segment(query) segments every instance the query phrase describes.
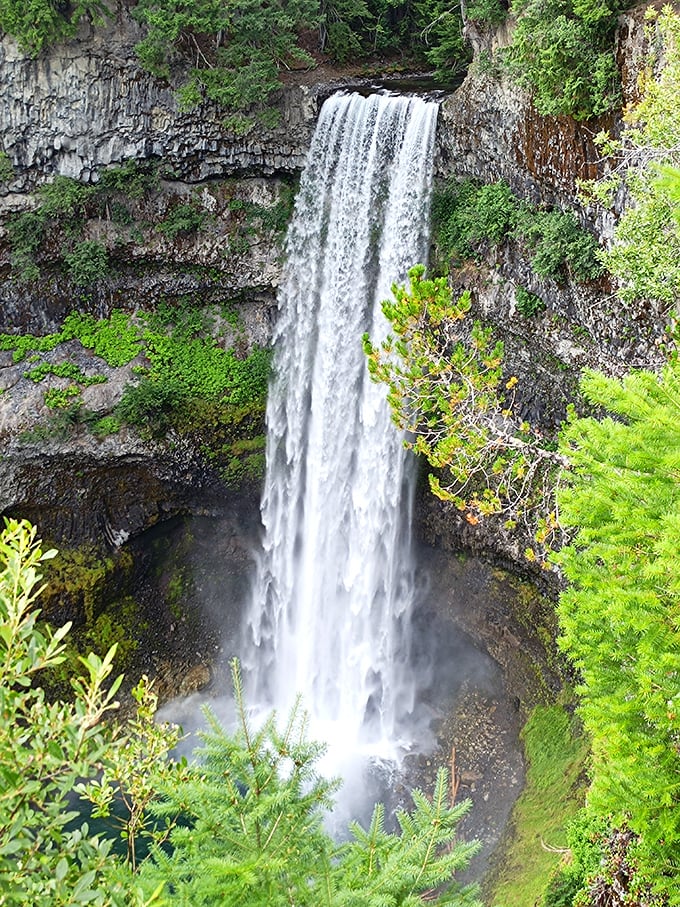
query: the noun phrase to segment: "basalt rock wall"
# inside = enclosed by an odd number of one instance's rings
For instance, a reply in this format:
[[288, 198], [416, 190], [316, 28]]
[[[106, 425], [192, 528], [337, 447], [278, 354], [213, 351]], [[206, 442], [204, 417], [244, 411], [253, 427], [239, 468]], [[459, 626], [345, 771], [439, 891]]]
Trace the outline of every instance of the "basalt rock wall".
[[[57, 235], [48, 240], [38, 280], [26, 285], [17, 279], [11, 264], [12, 248], [0, 229], [0, 332], [54, 331], [73, 304], [100, 317], [119, 306], [130, 311], [187, 295], [204, 305], [235, 298], [251, 339], [266, 343], [275, 318], [275, 292], [280, 278], [281, 240], [258, 216], [245, 224], [242, 211], [255, 205], [261, 213], [277, 206], [287, 181], [301, 171], [321, 101], [335, 88], [355, 84], [354, 80], [290, 76], [276, 101], [281, 124], [269, 130], [257, 125], [244, 136], [230, 132], [219, 109], [208, 104], [191, 111], [181, 111], [173, 90], [182, 78], [178, 67], [168, 83], [146, 74], [137, 64], [133, 49], [142, 33], [122, 5], [109, 22], [96, 28], [84, 25], [79, 36], [32, 61], [20, 53], [11, 38], [0, 40], [0, 104], [3, 148], [14, 166], [14, 175], [0, 190], [0, 217], [39, 206], [36, 188], [58, 174], [95, 184], [103, 170], [130, 160], [160, 162], [163, 176], [150, 196], [132, 205], [137, 231], [121, 231], [107, 209], [87, 215], [82, 238], [105, 244], [112, 264], [110, 272], [84, 293], [63, 271]], [[662, 313], [648, 306], [622, 307], [606, 279], [582, 284], [538, 278], [517, 242], [490, 251], [481, 267], [460, 270], [451, 277], [455, 289], [471, 288], [476, 312], [490, 322], [506, 345], [507, 370], [519, 377], [519, 400], [528, 418], [550, 430], [559, 424], [583, 366], [596, 366], [616, 374], [633, 365], [653, 365], [661, 361]], [[441, 104], [436, 167], [439, 177], [474, 177], [486, 182], [505, 179], [519, 196], [539, 205], [575, 208], [583, 224], [594, 231], [603, 245], [610, 241], [617, 211], [591, 210], [577, 200], [577, 180], [597, 177], [602, 165], [592, 137], [602, 129], [617, 126], [610, 119], [581, 123], [537, 114], [526, 94], [497, 73], [482, 70], [479, 53], [508, 42], [507, 28], [490, 35], [477, 33], [467, 27], [478, 56], [462, 86]], [[464, 545], [490, 551], [496, 542], [481, 537], [430, 500], [424, 517], [425, 535], [450, 547]], [[632, 99], [645, 46], [641, 16], [632, 14], [621, 22], [618, 55], [627, 99]], [[5, 391], [0, 421], [5, 440], [27, 427], [25, 404], [20, 427], [10, 395], [22, 393], [21, 376], [8, 359], [0, 370]], [[205, 224], [198, 231], [170, 236], [157, 228], [176, 206], [189, 202], [205, 215]], [[194, 485], [189, 466], [178, 484], [169, 480], [160, 496], [169, 514], [190, 507], [191, 493], [180, 489], [182, 482]], [[96, 487], [93, 469], [115, 468], [118, 448], [92, 442], [97, 452], [79, 478]], [[120, 532], [138, 533], [160, 517], [152, 506], [145, 518], [113, 520], [106, 534], [115, 540]], [[516, 289], [520, 287], [541, 297], [545, 310], [529, 320], [517, 311]], [[122, 445], [119, 453], [129, 464], [145, 457], [152, 474], [164, 458], [144, 444], [133, 454]], [[3, 481], [13, 482], [29, 510], [30, 488], [9, 466]], [[79, 536], [101, 532], [99, 518], [76, 520]], [[65, 476], [80, 454], [66, 445], [62, 450]], [[91, 493], [75, 490], [71, 507], [91, 504]], [[32, 474], [24, 444], [12, 454], [26, 459], [25, 476]], [[137, 490], [155, 488], [154, 481], [139, 481]], [[44, 514], [58, 512], [45, 498]], [[451, 526], [451, 538], [443, 538], [444, 526]], [[53, 451], [50, 468], [60, 469]], [[30, 510], [40, 520], [41, 507]]]
[[246, 172], [264, 174], [297, 172], [302, 166], [317, 112], [316, 90], [303, 86], [291, 87], [277, 100], [281, 113], [281, 126], [268, 130], [259, 129], [239, 138], [224, 126], [224, 113], [209, 104], [185, 113], [179, 107], [172, 84], [144, 73], [136, 61], [134, 46], [142, 37], [138, 25], [120, 5], [111, 20], [95, 27], [83, 25], [77, 39], [61, 44], [34, 60], [27, 58], [8, 37], [0, 41], [0, 108], [3, 112], [3, 144], [19, 171], [12, 188], [26, 191], [52, 173], [88, 181], [103, 168], [129, 159], [162, 158], [181, 179], [192, 182]]

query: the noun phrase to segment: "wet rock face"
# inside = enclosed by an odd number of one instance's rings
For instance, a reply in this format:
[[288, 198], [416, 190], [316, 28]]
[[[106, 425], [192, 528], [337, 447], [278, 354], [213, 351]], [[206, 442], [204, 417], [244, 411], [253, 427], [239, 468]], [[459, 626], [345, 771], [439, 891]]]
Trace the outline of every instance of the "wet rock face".
[[61, 544], [75, 545], [90, 542], [105, 548], [114, 549], [153, 526], [180, 514], [211, 514], [225, 506], [229, 493], [200, 463], [189, 445], [183, 445], [171, 452], [159, 445], [146, 444], [126, 432], [99, 441], [85, 432], [71, 435], [68, 441], [15, 442], [9, 445], [0, 464], [0, 514], [25, 517], [39, 526], [41, 533]]

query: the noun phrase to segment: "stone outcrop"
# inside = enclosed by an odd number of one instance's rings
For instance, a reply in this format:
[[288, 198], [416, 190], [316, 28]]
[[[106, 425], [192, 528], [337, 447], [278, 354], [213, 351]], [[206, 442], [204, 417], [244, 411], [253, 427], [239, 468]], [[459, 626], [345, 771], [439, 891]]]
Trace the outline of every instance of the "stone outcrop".
[[160, 158], [167, 162], [181, 180], [193, 182], [247, 172], [266, 174], [300, 171], [317, 114], [316, 90], [303, 86], [290, 88], [278, 100], [282, 115], [280, 127], [238, 137], [224, 127], [224, 113], [209, 104], [188, 112], [180, 110], [172, 85], [141, 70], [133, 51], [142, 34], [125, 7], [118, 5], [113, 19], [94, 27], [83, 24], [78, 38], [60, 45], [35, 60], [27, 59], [8, 37], [0, 41], [0, 107], [3, 111], [3, 144], [19, 172], [12, 188], [25, 191], [54, 173], [89, 182], [100, 169], [130, 159]]

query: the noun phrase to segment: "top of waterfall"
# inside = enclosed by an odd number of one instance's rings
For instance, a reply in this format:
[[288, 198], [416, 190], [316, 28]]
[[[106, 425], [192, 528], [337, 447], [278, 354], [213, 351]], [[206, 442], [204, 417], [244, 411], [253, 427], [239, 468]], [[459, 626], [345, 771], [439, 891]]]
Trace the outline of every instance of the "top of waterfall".
[[354, 92], [366, 97], [373, 94], [383, 94], [395, 96], [417, 96], [427, 101], [440, 101], [452, 93], [459, 87], [463, 80], [462, 75], [453, 82], [445, 84], [438, 80], [431, 74], [402, 74], [398, 75], [358, 79], [352, 79], [345, 83], [336, 84], [337, 88], [323, 95], [323, 99], [333, 94]]

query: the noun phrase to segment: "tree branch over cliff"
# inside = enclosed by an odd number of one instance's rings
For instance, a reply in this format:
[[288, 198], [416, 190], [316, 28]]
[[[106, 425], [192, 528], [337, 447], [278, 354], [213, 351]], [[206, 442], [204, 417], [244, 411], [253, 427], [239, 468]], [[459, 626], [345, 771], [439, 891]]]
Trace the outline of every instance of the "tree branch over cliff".
[[379, 346], [364, 336], [364, 347], [372, 379], [388, 386], [388, 399], [395, 424], [408, 433], [404, 446], [424, 456], [436, 472], [429, 476], [431, 491], [441, 499], [453, 502], [472, 526], [491, 514], [502, 515], [507, 531], [519, 527], [537, 543], [525, 552], [531, 561], [558, 538], [559, 527], [554, 502], [554, 489], [559, 472], [568, 466], [568, 460], [548, 444], [539, 431], [517, 417], [513, 407], [517, 378], [503, 376], [503, 343], [492, 340], [491, 331], [476, 321], [470, 330], [462, 324], [472, 305], [467, 291], [454, 303], [445, 279], [426, 280], [422, 264], [409, 271], [410, 287], [393, 286], [394, 299], [383, 303], [383, 310], [394, 331]]

